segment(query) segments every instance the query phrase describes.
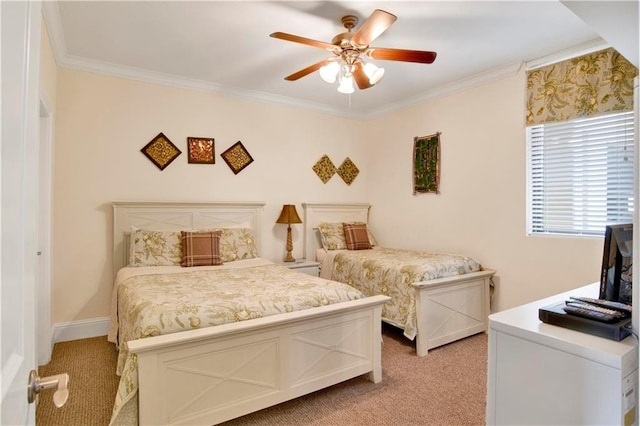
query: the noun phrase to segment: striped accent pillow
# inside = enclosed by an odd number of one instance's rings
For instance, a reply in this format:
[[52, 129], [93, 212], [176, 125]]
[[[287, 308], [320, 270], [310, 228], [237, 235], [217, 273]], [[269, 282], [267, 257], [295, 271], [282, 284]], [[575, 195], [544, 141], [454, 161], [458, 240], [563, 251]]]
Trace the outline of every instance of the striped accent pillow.
[[195, 232], [181, 231], [183, 255], [181, 266], [186, 267], [223, 265], [220, 255], [220, 243], [221, 231], [207, 231]]
[[356, 250], [371, 249], [371, 244], [369, 240], [366, 224], [357, 224], [343, 223], [344, 234], [347, 248], [349, 250]]

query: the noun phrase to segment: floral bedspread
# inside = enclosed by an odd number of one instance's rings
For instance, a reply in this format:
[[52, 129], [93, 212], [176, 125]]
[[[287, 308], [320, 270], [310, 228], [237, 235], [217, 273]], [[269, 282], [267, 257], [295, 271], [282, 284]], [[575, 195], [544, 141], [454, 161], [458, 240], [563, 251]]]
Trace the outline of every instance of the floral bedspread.
[[406, 337], [413, 340], [417, 333], [417, 328], [414, 287], [412, 283], [468, 273], [482, 270], [481, 264], [474, 259], [463, 255], [375, 247], [369, 250], [347, 250], [329, 251], [322, 264], [321, 277], [346, 283], [358, 289], [367, 296], [382, 294], [392, 298], [383, 307], [382, 315], [383, 319], [403, 329]]
[[123, 268], [118, 274], [113, 290], [111, 327], [108, 340], [118, 344], [119, 352], [117, 371], [121, 378], [110, 424], [130, 424], [137, 421], [137, 357], [127, 351], [127, 341], [188, 330], [247, 320], [363, 298], [363, 294], [350, 286], [293, 271], [283, 266], [261, 259], [251, 259], [212, 267], [200, 267], [184, 268], [175, 266], [138, 268]]

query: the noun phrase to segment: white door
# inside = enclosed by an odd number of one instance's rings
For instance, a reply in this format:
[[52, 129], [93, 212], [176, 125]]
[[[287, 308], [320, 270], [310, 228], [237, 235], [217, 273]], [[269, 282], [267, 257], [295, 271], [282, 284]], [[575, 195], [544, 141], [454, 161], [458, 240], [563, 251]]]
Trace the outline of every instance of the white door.
[[1, 328], [0, 365], [1, 394], [0, 407], [0, 425], [35, 425], [35, 407], [27, 402], [27, 386], [29, 371], [37, 367], [35, 359], [35, 277], [37, 265], [37, 204], [39, 99], [38, 95], [39, 73], [41, 6], [38, 2], [12, 2], [0, 1], [1, 69], [0, 89], [2, 97], [0, 109], [1, 119], [1, 132], [0, 189], [1, 199], [0, 228], [2, 236], [0, 250], [0, 324]]

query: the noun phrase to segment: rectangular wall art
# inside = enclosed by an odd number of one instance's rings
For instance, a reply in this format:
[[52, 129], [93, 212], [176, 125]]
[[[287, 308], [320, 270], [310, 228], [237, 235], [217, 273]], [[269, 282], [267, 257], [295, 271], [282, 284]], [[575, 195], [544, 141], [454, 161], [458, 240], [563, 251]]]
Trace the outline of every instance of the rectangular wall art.
[[424, 193], [439, 193], [440, 167], [440, 137], [441, 133], [439, 132], [432, 135], [414, 138], [413, 161], [413, 194]]
[[188, 153], [188, 163], [203, 164], [215, 164], [214, 142], [214, 138], [207, 138], [187, 137]]

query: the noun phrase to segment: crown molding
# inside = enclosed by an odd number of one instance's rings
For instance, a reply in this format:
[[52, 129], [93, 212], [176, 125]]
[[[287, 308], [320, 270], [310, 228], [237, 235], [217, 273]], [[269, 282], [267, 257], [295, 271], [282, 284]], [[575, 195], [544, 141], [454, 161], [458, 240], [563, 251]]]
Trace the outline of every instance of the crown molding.
[[[496, 68], [422, 93], [402, 101], [393, 103], [366, 113], [358, 113], [349, 109], [332, 107], [325, 105], [273, 94], [222, 85], [211, 82], [166, 74], [73, 56], [68, 54], [61, 24], [57, 1], [45, 1], [42, 10], [57, 66], [73, 69], [178, 88], [214, 93], [220, 95], [314, 111], [326, 114], [361, 120], [367, 120], [397, 111], [417, 104], [426, 102], [497, 80], [515, 75], [519, 70], [523, 63], [515, 63]], [[585, 48], [595, 51], [604, 42], [600, 39], [590, 42], [589, 46], [580, 46], [583, 52]], [[527, 62], [527, 66], [534, 62]]]
[[262, 102], [312, 110], [323, 113], [358, 119], [365, 118], [362, 114], [337, 109], [321, 104], [303, 101], [293, 98], [257, 91], [222, 85], [207, 81], [178, 76], [104, 62], [77, 57], [70, 55], [64, 55], [59, 62], [59, 66], [88, 72], [178, 88], [211, 93], [254, 101]]
[[78, 57], [68, 54], [60, 17], [57, 1], [44, 1], [42, 11], [53, 53], [57, 66], [106, 75], [185, 89], [201, 91], [250, 100], [310, 110], [327, 114], [356, 119], [365, 119], [367, 115], [349, 110], [330, 107], [326, 105], [268, 93], [226, 86], [210, 82], [161, 73]]
[[517, 74], [522, 66], [522, 62], [517, 62], [489, 70], [439, 87], [435, 89], [424, 92], [403, 101], [391, 104], [373, 111], [367, 117], [372, 118], [387, 114], [419, 104], [428, 102], [432, 100], [460, 92], [494, 81], [506, 78]]
[[334, 108], [326, 105], [304, 101], [298, 99], [261, 92], [221, 85], [206, 81], [182, 77], [129, 67], [77, 57], [66, 55], [59, 55], [58, 66], [89, 72], [178, 88], [207, 92], [225, 96], [309, 110], [336, 116], [361, 120], [371, 119], [406, 108], [413, 105], [426, 102], [516, 74], [521, 67], [520, 63], [505, 66], [439, 87], [400, 102], [389, 104], [381, 108], [365, 113], [357, 113], [351, 110]]
[[549, 65], [579, 56], [580, 56], [611, 47], [605, 40], [598, 38], [588, 42], [539, 58], [528, 61], [525, 65], [527, 71], [531, 70]]

